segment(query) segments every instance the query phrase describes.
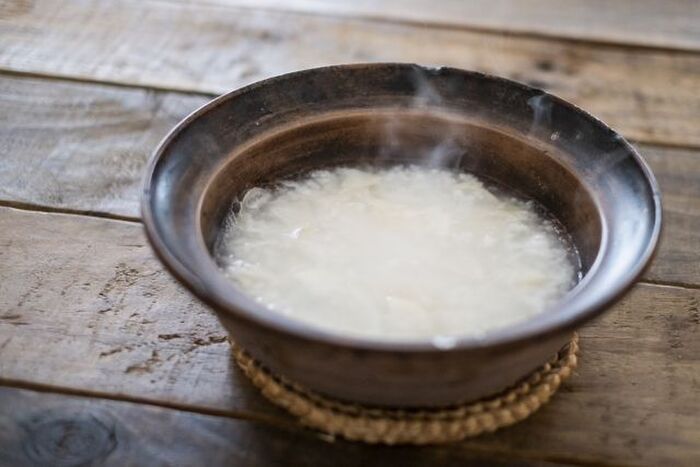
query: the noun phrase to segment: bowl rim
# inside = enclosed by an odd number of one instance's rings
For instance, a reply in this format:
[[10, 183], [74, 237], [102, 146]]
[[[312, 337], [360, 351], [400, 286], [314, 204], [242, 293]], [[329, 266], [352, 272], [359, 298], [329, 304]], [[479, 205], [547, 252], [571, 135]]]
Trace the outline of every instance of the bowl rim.
[[[411, 353], [418, 352], [457, 352], [488, 348], [510, 347], [524, 344], [533, 339], [544, 339], [563, 332], [570, 331], [600, 314], [624, 296], [650, 265], [657, 250], [662, 227], [662, 205], [659, 185], [648, 164], [628, 141], [604, 122], [577, 106], [553, 94], [517, 81], [485, 73], [452, 67], [437, 67], [397, 62], [372, 62], [322, 66], [290, 72], [264, 79], [225, 93], [213, 99], [191, 112], [166, 134], [153, 151], [146, 168], [141, 199], [141, 213], [146, 235], [156, 255], [174, 277], [214, 311], [229, 314], [240, 320], [301, 339], [359, 350], [385, 352]], [[151, 205], [156, 168], [173, 140], [200, 116], [228, 101], [263, 86], [271, 85], [289, 78], [325, 71], [341, 71], [350, 69], [383, 68], [388, 66], [422, 70], [426, 72], [443, 70], [464, 74], [474, 78], [486, 79], [546, 96], [557, 104], [568, 108], [608, 130], [611, 138], [616, 138], [639, 167], [652, 194], [654, 222], [646, 248], [638, 257], [634, 267], [623, 274], [614, 287], [606, 289], [598, 295], [592, 304], [573, 313], [557, 313], [553, 311], [565, 309], [596, 272], [604, 254], [607, 228], [605, 220], [601, 218], [601, 245], [594, 261], [585, 277], [561, 299], [545, 310], [527, 320], [496, 329], [481, 336], [450, 336], [449, 345], [437, 344], [434, 338], [406, 339], [381, 339], [341, 334], [308, 324], [273, 311], [258, 303], [230, 282], [223, 295], [209, 287], [173, 253], [158, 232], [158, 226]], [[196, 233], [210, 263], [219, 275], [223, 276], [203, 241], [201, 227]], [[196, 217], [198, 228], [201, 217], [198, 213]], [[201, 209], [201, 199], [196, 209]]]

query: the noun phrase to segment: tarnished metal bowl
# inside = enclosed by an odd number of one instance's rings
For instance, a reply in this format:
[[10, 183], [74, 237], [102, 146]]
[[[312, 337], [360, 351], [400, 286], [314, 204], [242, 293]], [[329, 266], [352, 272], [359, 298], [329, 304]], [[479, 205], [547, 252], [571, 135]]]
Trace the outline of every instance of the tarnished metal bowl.
[[[655, 250], [661, 226], [661, 206], [658, 186], [646, 163], [623, 138], [594, 117], [556, 97], [509, 80], [451, 68], [434, 69], [407, 64], [366, 64], [328, 67], [296, 72], [260, 82], [217, 98], [187, 117], [161, 142], [149, 166], [142, 204], [146, 232], [158, 256], [176, 277], [215, 311], [233, 339], [270, 370], [320, 393], [340, 399], [381, 406], [444, 406], [484, 397], [506, 388], [547, 360], [570, 339], [572, 331], [605, 310], [625, 293], [647, 266]], [[452, 346], [436, 346], [429, 340], [385, 342], [331, 334], [272, 312], [238, 289], [220, 271], [211, 251], [235, 198], [252, 187], [333, 165], [423, 163], [434, 154], [441, 147], [441, 164], [470, 172], [513, 193], [534, 200], [566, 229], [578, 251], [584, 277], [560, 302], [536, 317], [478, 338], [457, 339]]]

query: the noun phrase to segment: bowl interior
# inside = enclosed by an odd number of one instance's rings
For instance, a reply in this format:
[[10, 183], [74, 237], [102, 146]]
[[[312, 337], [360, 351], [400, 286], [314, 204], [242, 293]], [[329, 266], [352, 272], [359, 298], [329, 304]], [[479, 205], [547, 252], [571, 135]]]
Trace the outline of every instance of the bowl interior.
[[602, 223], [595, 202], [585, 185], [557, 159], [548, 155], [547, 148], [530, 139], [478, 124], [457, 114], [411, 109], [373, 109], [372, 111], [350, 112], [321, 115], [264, 134], [230, 154], [226, 162], [212, 179], [204, 194], [200, 219], [203, 238], [210, 253], [215, 256], [217, 241], [225, 220], [236, 200], [251, 187], [269, 185], [281, 179], [295, 177], [316, 169], [337, 166], [351, 166], [411, 164], [473, 173], [500, 192], [535, 201], [543, 214], [553, 219], [561, 228], [564, 240], [572, 246], [572, 259], [584, 275], [590, 268], [600, 250]]

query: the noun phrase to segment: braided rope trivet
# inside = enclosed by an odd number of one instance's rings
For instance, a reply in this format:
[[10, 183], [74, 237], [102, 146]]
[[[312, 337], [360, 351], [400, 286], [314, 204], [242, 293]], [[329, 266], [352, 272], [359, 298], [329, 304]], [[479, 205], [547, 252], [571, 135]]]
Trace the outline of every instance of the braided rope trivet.
[[282, 378], [273, 375], [259, 365], [241, 348], [233, 344], [233, 352], [236, 362], [245, 374], [267, 399], [291, 413], [303, 424], [331, 435], [368, 443], [403, 444], [430, 444], [457, 441], [514, 424], [528, 417], [550, 399], [564, 380], [570, 376], [577, 364], [578, 336], [574, 334], [571, 341], [547, 363], [511, 388], [494, 397], [446, 409], [411, 410], [367, 408], [359, 405], [334, 401], [304, 389]]

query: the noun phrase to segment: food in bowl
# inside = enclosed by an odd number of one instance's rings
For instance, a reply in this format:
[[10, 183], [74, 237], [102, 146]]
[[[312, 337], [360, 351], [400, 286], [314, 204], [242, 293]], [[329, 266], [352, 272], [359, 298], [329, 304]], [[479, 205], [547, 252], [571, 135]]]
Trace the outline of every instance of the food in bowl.
[[578, 270], [574, 265], [576, 255], [562, 228], [536, 210], [535, 204], [487, 189], [473, 174], [413, 165], [379, 169], [341, 167], [328, 170], [317, 170], [301, 178], [285, 181], [269, 188], [257, 187], [247, 191], [232, 213], [218, 242], [217, 255], [220, 265], [235, 284], [271, 310], [331, 332], [375, 339], [431, 338], [438, 345], [449, 346], [453, 336], [483, 336], [490, 331], [525, 320], [552, 305], [575, 283]]

